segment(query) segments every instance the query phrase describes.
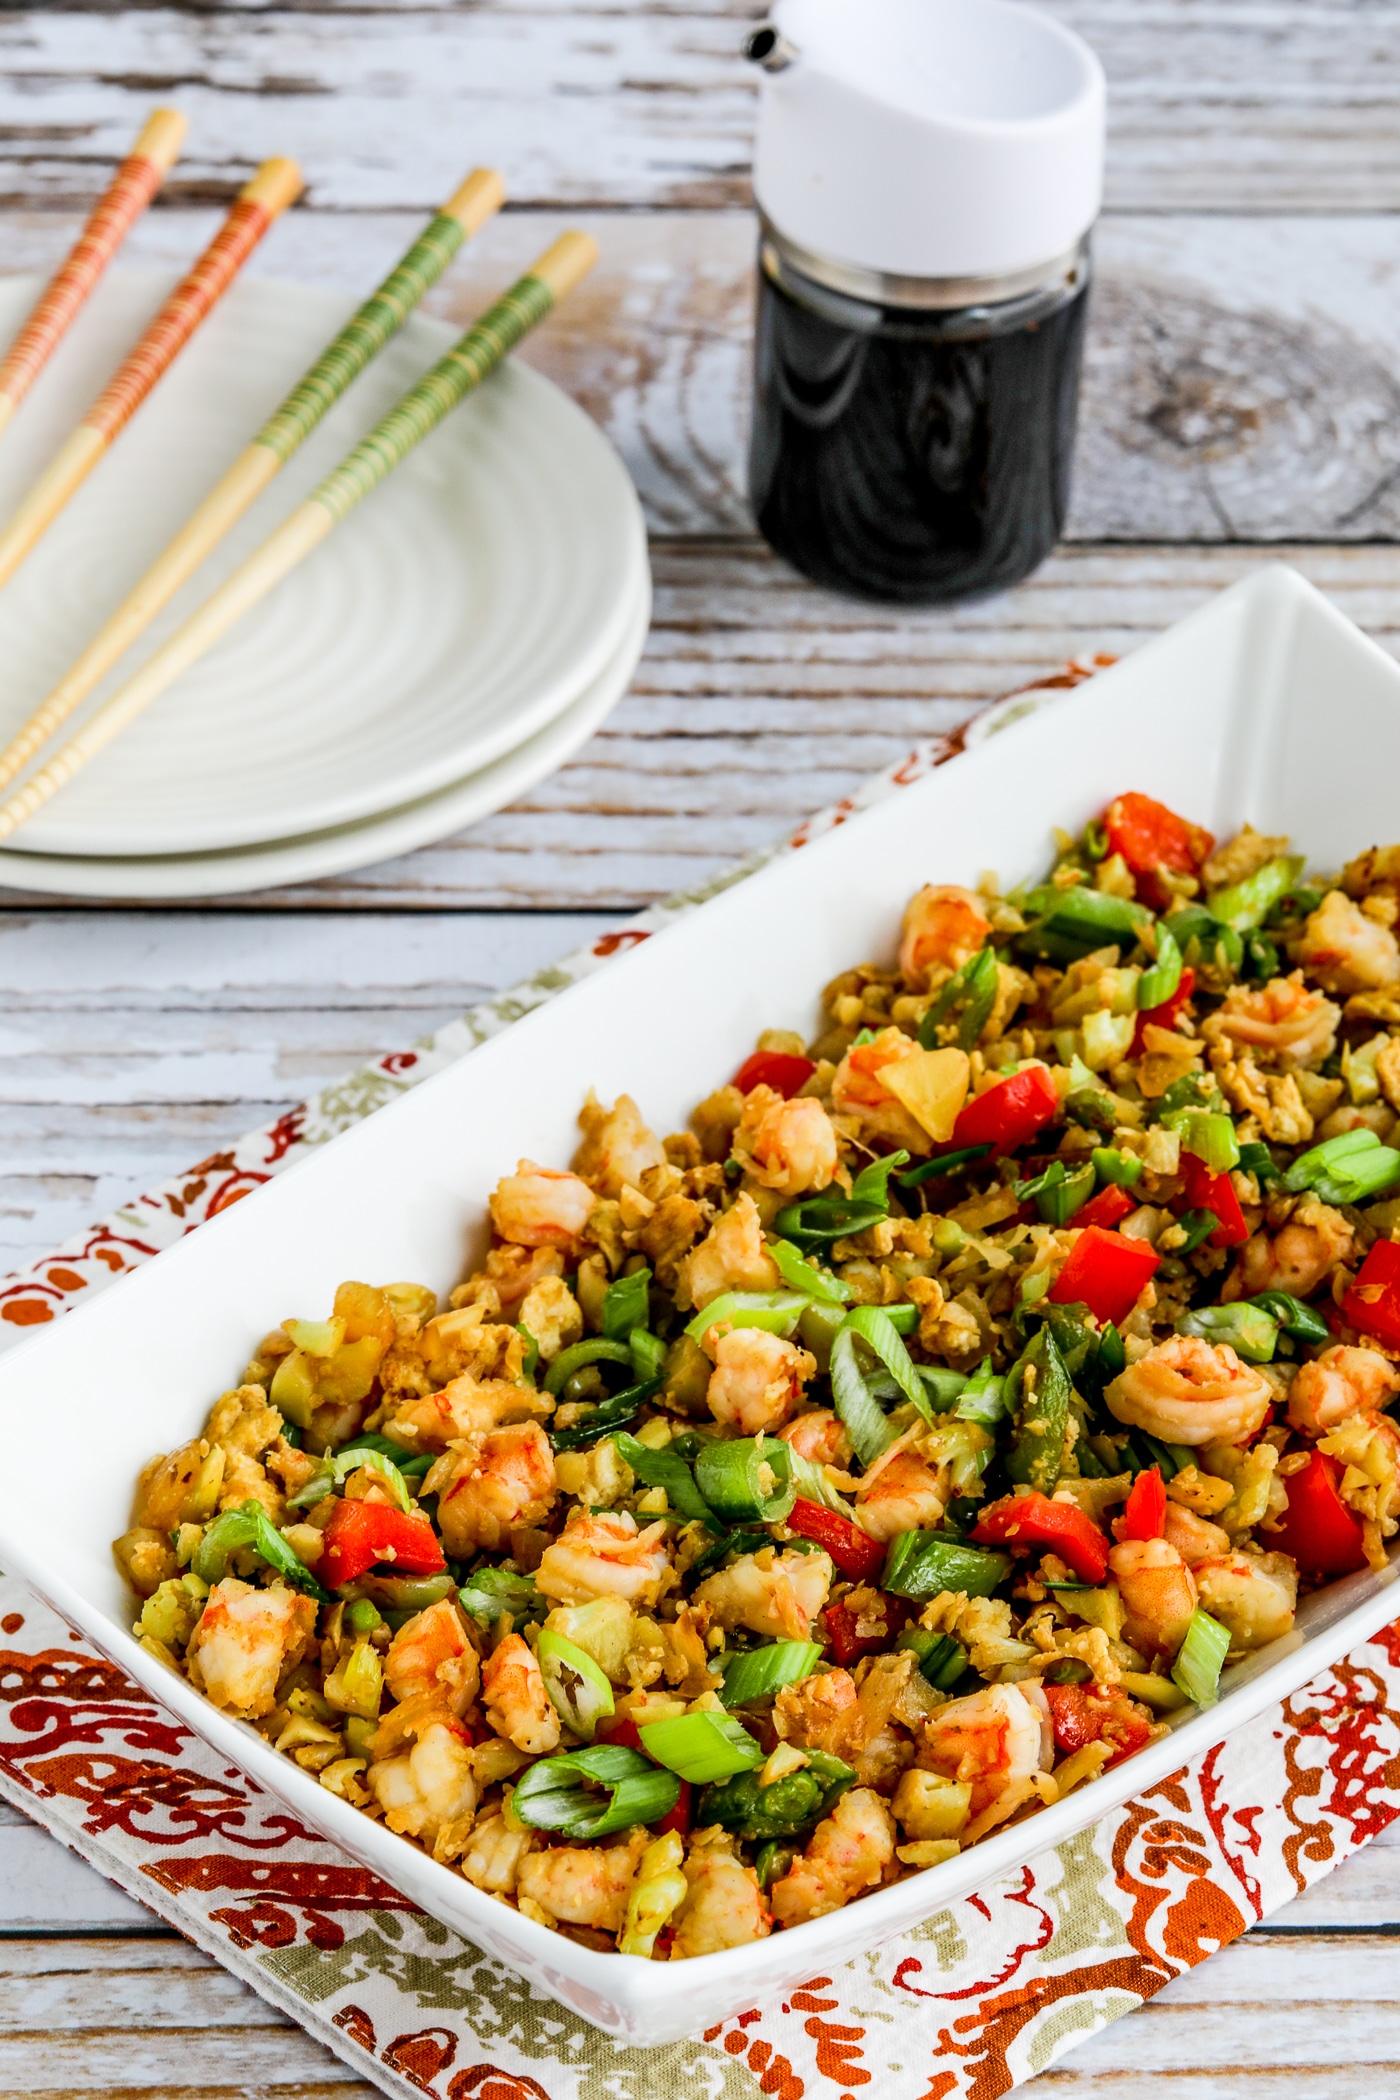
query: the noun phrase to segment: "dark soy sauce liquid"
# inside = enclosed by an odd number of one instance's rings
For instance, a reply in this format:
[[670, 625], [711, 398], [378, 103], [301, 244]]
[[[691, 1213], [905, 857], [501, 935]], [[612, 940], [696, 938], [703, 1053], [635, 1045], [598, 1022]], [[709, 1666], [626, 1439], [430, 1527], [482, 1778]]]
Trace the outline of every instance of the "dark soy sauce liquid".
[[1054, 547], [1067, 513], [1089, 279], [1087, 254], [1058, 282], [1003, 305], [933, 311], [870, 305], [811, 283], [765, 245], [760, 260], [750, 492], [759, 527], [774, 549], [817, 583], [858, 597], [925, 605], [961, 600], [1008, 588], [1029, 574]]

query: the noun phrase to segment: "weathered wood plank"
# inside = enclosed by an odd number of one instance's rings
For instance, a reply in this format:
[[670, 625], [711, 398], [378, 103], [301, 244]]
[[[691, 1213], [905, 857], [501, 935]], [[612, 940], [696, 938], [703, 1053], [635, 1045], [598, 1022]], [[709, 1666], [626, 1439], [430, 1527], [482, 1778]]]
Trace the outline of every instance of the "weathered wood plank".
[[[1108, 219], [1100, 231], [1070, 537], [1079, 540], [1364, 540], [1400, 532], [1400, 276], [1392, 269], [1393, 229], [1389, 219], [1131, 218]], [[745, 212], [583, 215], [603, 247], [600, 269], [522, 353], [579, 399], [621, 450], [657, 535], [742, 534], [750, 529], [745, 493], [754, 227]], [[369, 285], [412, 235], [411, 214], [373, 213], [343, 217], [294, 214], [276, 229], [254, 263], [264, 273], [349, 288]], [[432, 311], [463, 321], [567, 222], [560, 213], [511, 213], [487, 230], [428, 302]], [[126, 260], [174, 265], [187, 258], [216, 223], [214, 213], [162, 212], [147, 215], [126, 250]], [[0, 219], [0, 264], [12, 270], [54, 262], [77, 224], [69, 215], [25, 214]]]
[[[564, 8], [560, 0], [472, 8], [440, 3], [389, 8], [41, 7], [0, 22], [0, 53], [17, 105], [0, 146], [0, 194], [12, 202], [71, 203], [94, 190], [97, 164], [122, 150], [152, 93], [177, 94], [196, 126], [173, 193], [222, 196], [265, 153], [293, 150], [306, 161], [314, 206], [340, 210], [390, 204], [425, 207], [452, 176], [462, 140], [510, 168], [516, 196], [531, 203], [704, 206], [745, 202], [755, 84], [737, 53], [747, 5]], [[1383, 9], [1346, 10], [1334, 0], [1241, 4], [1236, 0], [1056, 0], [1055, 10], [1085, 33], [1103, 58], [1111, 86], [1109, 201], [1115, 210], [1393, 210], [1400, 201], [1400, 56]]]

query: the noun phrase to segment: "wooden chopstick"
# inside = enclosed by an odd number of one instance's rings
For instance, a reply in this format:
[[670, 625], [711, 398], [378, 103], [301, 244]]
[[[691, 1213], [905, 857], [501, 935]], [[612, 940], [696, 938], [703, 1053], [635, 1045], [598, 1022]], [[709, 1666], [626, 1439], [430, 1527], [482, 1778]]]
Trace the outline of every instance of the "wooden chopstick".
[[0, 839], [11, 835], [222, 636], [245, 613], [267, 596], [509, 353], [581, 279], [597, 260], [596, 242], [580, 231], [564, 233], [355, 447], [331, 474], [124, 685], [102, 704], [72, 738], [0, 807]]
[[295, 162], [277, 157], [264, 163], [240, 192], [220, 230], [169, 299], [0, 532], [0, 586], [10, 578], [95, 467], [213, 307], [276, 218], [299, 194], [303, 183]]
[[0, 753], [0, 788], [13, 779], [95, 687], [233, 527], [344, 392], [401, 327], [464, 243], [501, 207], [505, 187], [495, 170], [474, 170], [419, 235], [392, 272], [335, 337], [13, 739]]
[[152, 200], [178, 156], [187, 130], [187, 119], [175, 109], [159, 108], [151, 114], [60, 268], [50, 280], [0, 365], [0, 433], [4, 429], [102, 276], [127, 233]]

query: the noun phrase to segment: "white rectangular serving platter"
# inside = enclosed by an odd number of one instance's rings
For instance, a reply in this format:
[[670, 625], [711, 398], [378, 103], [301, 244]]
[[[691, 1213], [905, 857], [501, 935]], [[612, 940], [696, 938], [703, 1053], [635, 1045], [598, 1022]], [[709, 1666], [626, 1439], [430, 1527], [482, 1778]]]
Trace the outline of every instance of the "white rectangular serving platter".
[[1275, 566], [1223, 594], [1131, 658], [800, 851], [786, 855], [634, 949], [378, 1113], [0, 1361], [0, 1565], [26, 1579], [109, 1657], [273, 1795], [439, 1919], [605, 2030], [642, 2045], [677, 2039], [883, 1942], [1074, 1833], [1213, 1744], [1400, 1614], [1394, 1572], [1356, 1575], [1309, 1600], [1295, 1633], [1231, 1671], [1222, 1701], [1070, 1798], [953, 1860], [789, 1933], [680, 1964], [595, 1953], [522, 1918], [340, 1801], [142, 1652], [129, 1635], [132, 1604], [112, 1561], [109, 1542], [127, 1526], [135, 1474], [148, 1458], [197, 1433], [214, 1396], [235, 1382], [255, 1340], [282, 1316], [323, 1314], [341, 1279], [426, 1281], [444, 1293], [483, 1252], [485, 1197], [521, 1155], [563, 1166], [577, 1144], [576, 1112], [590, 1085], [606, 1099], [627, 1090], [659, 1131], [683, 1127], [692, 1106], [738, 1064], [763, 1027], [813, 1029], [821, 987], [853, 962], [892, 956], [904, 901], [925, 880], [971, 882], [990, 867], [1011, 883], [1046, 866], [1052, 825], [1075, 830], [1119, 791], [1143, 789], [1225, 836], [1246, 820], [1290, 835], [1322, 870], [1400, 832], [1400, 669], [1291, 570]]

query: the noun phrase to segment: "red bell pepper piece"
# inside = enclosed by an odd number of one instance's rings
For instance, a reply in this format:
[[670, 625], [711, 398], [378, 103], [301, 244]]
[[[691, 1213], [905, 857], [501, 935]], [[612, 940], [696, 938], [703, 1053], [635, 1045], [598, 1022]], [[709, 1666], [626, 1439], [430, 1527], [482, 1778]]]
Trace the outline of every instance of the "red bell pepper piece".
[[1122, 1325], [1158, 1267], [1161, 1259], [1147, 1242], [1090, 1224], [1081, 1231], [1048, 1297], [1056, 1304], [1084, 1304], [1097, 1320]]
[[1140, 1055], [1145, 1046], [1145, 1028], [1150, 1023], [1167, 1030], [1174, 1030], [1178, 1018], [1194, 991], [1195, 972], [1189, 965], [1182, 969], [1177, 989], [1157, 1007], [1139, 1011], [1130, 1055]]
[[692, 1825], [693, 1805], [692, 1784], [681, 1779], [679, 1792], [675, 1805], [663, 1818], [649, 1826], [659, 1835], [674, 1830], [683, 1836], [688, 1835]]
[[788, 1528], [822, 1547], [843, 1576], [858, 1583], [873, 1583], [884, 1567], [887, 1547], [839, 1513], [799, 1497], [785, 1520]]
[[1066, 1756], [1092, 1742], [1107, 1742], [1114, 1748], [1109, 1767], [1140, 1750], [1150, 1738], [1153, 1724], [1147, 1710], [1120, 1691], [1090, 1686], [1046, 1684], [1043, 1689], [1050, 1706], [1056, 1750]]
[[999, 1152], [1023, 1146], [1051, 1121], [1058, 1112], [1059, 1102], [1054, 1082], [1046, 1065], [1035, 1063], [1025, 1067], [987, 1089], [963, 1107], [954, 1126], [952, 1146], [957, 1149], [976, 1144], [991, 1143]]
[[1164, 1482], [1159, 1468], [1154, 1467], [1137, 1475], [1126, 1502], [1119, 1530], [1121, 1539], [1145, 1541], [1164, 1537], [1167, 1502]]
[[735, 1074], [732, 1083], [744, 1094], [761, 1085], [767, 1085], [785, 1098], [791, 1098], [801, 1090], [816, 1068], [814, 1061], [794, 1054], [769, 1051], [757, 1051], [746, 1060]]
[[1220, 1222], [1210, 1236], [1210, 1246], [1226, 1248], [1243, 1244], [1249, 1237], [1249, 1230], [1228, 1172], [1212, 1174], [1197, 1155], [1183, 1151], [1180, 1158], [1185, 1208], [1210, 1210]]
[[975, 1544], [1025, 1546], [1050, 1550], [1072, 1568], [1079, 1581], [1102, 1583], [1108, 1570], [1109, 1540], [1088, 1515], [1072, 1502], [1057, 1502], [1038, 1491], [1032, 1490], [1006, 1497], [985, 1509], [970, 1536]]
[[630, 1716], [613, 1714], [599, 1719], [595, 1733], [597, 1740], [636, 1750], [642, 1752], [642, 1747], [638, 1727]]
[[1379, 1240], [1367, 1255], [1356, 1278], [1341, 1300], [1341, 1313], [1351, 1325], [1392, 1348], [1400, 1348], [1400, 1245], [1390, 1240]]
[[1363, 1528], [1357, 1516], [1342, 1502], [1338, 1488], [1342, 1467], [1329, 1455], [1315, 1449], [1306, 1467], [1286, 1478], [1288, 1507], [1276, 1531], [1265, 1534], [1270, 1548], [1291, 1555], [1305, 1574], [1332, 1577], [1352, 1572], [1366, 1565]]
[[878, 1601], [884, 1618], [881, 1630], [868, 1634], [858, 1632], [859, 1618], [847, 1600], [843, 1598], [826, 1607], [822, 1615], [826, 1636], [836, 1663], [844, 1668], [865, 1655], [881, 1651], [903, 1627], [912, 1613], [900, 1600], [886, 1596]]
[[1137, 1200], [1122, 1185], [1110, 1184], [1103, 1188], [1074, 1214], [1071, 1223], [1077, 1227], [1097, 1227], [1109, 1231], [1116, 1226], [1137, 1207]]
[[1172, 896], [1159, 870], [1195, 875], [1215, 846], [1211, 833], [1183, 819], [1166, 806], [1141, 793], [1129, 792], [1111, 802], [1102, 819], [1110, 854], [1120, 854], [1134, 876], [1137, 898], [1157, 911], [1167, 908]]
[[357, 1579], [378, 1563], [387, 1563], [395, 1574], [425, 1576], [440, 1573], [447, 1567], [441, 1546], [426, 1515], [405, 1512], [389, 1504], [357, 1500], [339, 1501], [323, 1534], [324, 1549], [316, 1570], [319, 1579], [333, 1589]]

